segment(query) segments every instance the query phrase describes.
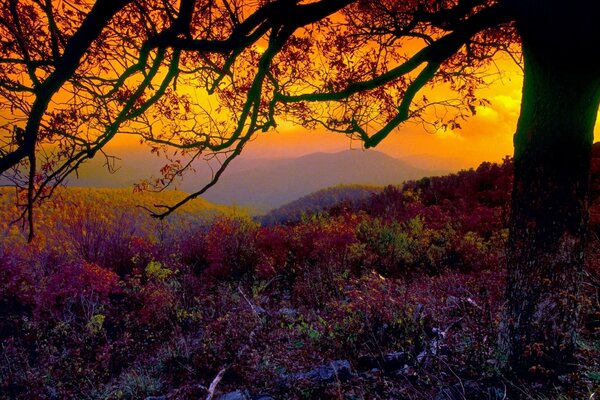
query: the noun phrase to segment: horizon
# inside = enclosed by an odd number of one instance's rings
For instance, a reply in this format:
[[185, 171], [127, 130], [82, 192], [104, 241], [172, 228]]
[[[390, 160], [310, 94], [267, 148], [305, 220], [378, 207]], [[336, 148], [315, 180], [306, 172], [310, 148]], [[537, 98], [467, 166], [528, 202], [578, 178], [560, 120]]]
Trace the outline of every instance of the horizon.
[[[522, 86], [522, 71], [514, 61], [505, 57], [499, 57], [486, 80], [487, 84], [477, 90], [479, 96], [490, 100], [490, 106], [476, 106], [476, 114], [461, 122], [461, 129], [429, 132], [423, 126], [412, 123], [403, 124], [373, 149], [364, 149], [361, 142], [324, 130], [309, 130], [283, 119], [275, 129], [257, 134], [247, 145], [230, 167], [234, 169], [238, 163], [268, 160], [297, 158], [316, 153], [326, 153], [333, 154], [348, 150], [377, 151], [399, 160], [410, 159], [418, 166], [427, 169], [427, 159], [433, 159], [440, 163], [438, 169], [458, 171], [462, 169], [475, 168], [483, 162], [501, 162], [505, 156], [513, 156], [513, 137], [520, 109]], [[167, 163], [164, 157], [158, 158], [150, 153], [150, 149], [135, 137], [121, 134], [106, 146], [106, 152], [120, 159], [115, 164], [123, 170], [133, 167], [147, 172], [146, 178], [159, 173], [160, 162]], [[102, 171], [96, 166], [91, 170], [88, 162], [80, 172], [81, 176], [94, 179], [94, 173], [105, 177], [109, 176], [106, 168]], [[448, 89], [440, 86], [426, 94], [433, 99], [448, 97]], [[201, 162], [196, 162], [195, 167], [209, 173], [211, 168]], [[594, 132], [594, 141], [600, 140], [600, 127], [597, 123]], [[142, 176], [126, 178], [132, 184]], [[118, 170], [116, 177], [125, 178]], [[98, 163], [98, 157], [91, 162]], [[198, 187], [202, 187], [202, 182], [198, 182]]]
[[[377, 150], [344, 150], [333, 152], [317, 152], [290, 158], [283, 157], [254, 159], [242, 157], [231, 165], [215, 186], [200, 197], [206, 200], [218, 204], [248, 207], [263, 211], [271, 210], [319, 190], [342, 184], [374, 185], [381, 186], [397, 184], [410, 180], [453, 172], [452, 168], [424, 168], [408, 160], [398, 159]], [[128, 168], [119, 179], [118, 171], [115, 176], [102, 169], [95, 169], [90, 166], [84, 167], [79, 175], [79, 179], [71, 179], [67, 185], [71, 187], [98, 188], [133, 188], [134, 180], [144, 178], [143, 172], [135, 168], [136, 162], [125, 163], [124, 168]], [[188, 174], [170, 188], [191, 194], [200, 182], [209, 178], [200, 171]], [[360, 170], [352, 167], [356, 164], [361, 164]], [[156, 158], [154, 166], [160, 161]]]

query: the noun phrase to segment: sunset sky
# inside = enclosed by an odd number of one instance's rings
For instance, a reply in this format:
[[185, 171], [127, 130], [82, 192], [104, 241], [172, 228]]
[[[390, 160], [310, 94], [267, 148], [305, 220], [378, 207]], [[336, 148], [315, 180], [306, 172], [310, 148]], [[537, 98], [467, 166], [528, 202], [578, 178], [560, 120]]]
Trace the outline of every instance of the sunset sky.
[[[395, 158], [393, 170], [419, 169], [425, 177], [478, 166], [482, 161], [497, 162], [513, 154], [513, 137], [520, 111], [523, 70], [512, 57], [519, 57], [519, 40], [512, 36], [516, 32], [499, 20], [499, 29], [482, 29], [477, 23], [459, 36], [414, 15], [417, 24], [425, 24], [410, 34], [396, 29], [410, 3], [389, 2], [401, 9], [384, 11], [362, 6], [377, 3], [361, 2], [346, 8], [342, 2], [321, 12], [331, 16], [318, 22], [310, 19], [279, 32], [282, 22], [253, 25], [263, 18], [279, 21], [277, 7], [252, 14], [261, 2], [240, 2], [245, 6], [233, 13], [224, 2], [207, 13], [184, 9], [191, 43], [180, 43], [165, 24], [173, 19], [158, 4], [157, 15], [163, 15], [157, 26], [135, 10], [124, 10], [106, 24], [106, 37], [91, 37], [87, 57], [74, 56], [71, 75], [56, 87], [35, 82], [56, 79], [54, 68], [64, 65], [50, 60], [61, 55], [53, 46], [52, 23], [40, 24], [31, 45], [40, 60], [33, 63], [20, 45], [4, 51], [11, 56], [2, 60], [6, 94], [0, 93], [0, 147], [9, 168], [21, 160], [16, 173], [0, 183], [14, 181], [40, 194], [52, 185], [64, 183], [75, 186], [137, 187], [160, 190], [169, 185], [196, 193], [214, 185], [214, 179], [244, 172], [243, 181], [257, 165], [275, 165], [266, 160], [295, 158], [313, 153], [339, 153], [353, 148], [353, 155], [390, 159], [380, 154], [362, 153], [364, 144]], [[67, 37], [85, 17], [85, 11], [76, 10], [81, 21], [65, 18], [60, 27]], [[278, 168], [268, 166], [258, 176], [267, 183]], [[330, 174], [340, 162], [319, 169], [317, 178]], [[363, 160], [344, 170], [366, 170]], [[396, 17], [383, 24], [379, 11]], [[369, 173], [369, 177], [384, 176], [380, 167]], [[455, 120], [456, 113], [471, 114], [466, 120]], [[315, 10], [308, 0], [298, 10]], [[40, 18], [51, 15], [38, 4]], [[600, 127], [597, 123], [594, 140], [600, 140]], [[29, 163], [29, 177], [19, 169]], [[57, 14], [65, 11], [62, 3], [57, 1]], [[133, 25], [145, 33], [140, 36], [132, 30]], [[465, 43], [462, 36], [478, 33]], [[237, 34], [247, 38], [238, 44]], [[243, 147], [241, 156], [229, 163]], [[17, 35], [5, 30], [6, 37]], [[199, 18], [187, 20], [190, 13]], [[248, 18], [248, 26], [239, 19]]]
[[[489, 87], [480, 88], [479, 95], [491, 101], [491, 107], [477, 107], [477, 115], [462, 123], [462, 129], [432, 132], [419, 125], [407, 123], [395, 131], [379, 145], [375, 149], [397, 158], [410, 157], [415, 160], [420, 157], [431, 158], [438, 158], [445, 164], [441, 167], [463, 168], [474, 167], [483, 161], [500, 161], [504, 156], [513, 154], [512, 136], [518, 119], [521, 95], [522, 71], [511, 59], [501, 59], [494, 65], [501, 74], [492, 74]], [[352, 141], [343, 135], [320, 130], [310, 131], [300, 126], [280, 120], [278, 129], [262, 133], [246, 146], [242, 157], [247, 159], [260, 158], [278, 158], [295, 157], [316, 152], [336, 152], [351, 149], [362, 150], [362, 142]], [[147, 150], [144, 146], [140, 146], [138, 140], [125, 137], [117, 137], [108, 149], [125, 160], [135, 152], [143, 159], [143, 155]], [[600, 130], [597, 125], [595, 132], [595, 141], [600, 139]]]

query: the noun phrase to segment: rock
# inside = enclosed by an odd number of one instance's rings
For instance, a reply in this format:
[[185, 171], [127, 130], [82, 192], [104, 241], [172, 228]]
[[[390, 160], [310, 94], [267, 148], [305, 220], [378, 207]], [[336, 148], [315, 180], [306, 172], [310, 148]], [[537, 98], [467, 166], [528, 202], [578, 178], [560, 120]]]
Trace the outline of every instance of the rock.
[[275, 400], [274, 398], [268, 395], [258, 395], [253, 398], [253, 400]]
[[218, 398], [220, 400], [250, 400], [250, 397], [247, 391], [244, 391], [238, 390], [236, 391], [227, 393], [223, 395]]
[[427, 351], [422, 351], [422, 352], [418, 354], [416, 358], [417, 358], [417, 362], [420, 364], [422, 364], [427, 360], [428, 356], [428, 355]]
[[402, 351], [399, 351], [386, 354], [381, 357], [377, 357], [366, 355], [359, 357], [358, 362], [359, 368], [363, 370], [374, 368], [383, 368], [387, 372], [392, 372], [400, 369], [411, 363], [410, 354]]
[[439, 328], [433, 327], [429, 335], [430, 339], [425, 348], [422, 352], [417, 355], [416, 359], [418, 364], [423, 364], [428, 362], [430, 357], [428, 356], [434, 356], [438, 355], [443, 348], [443, 342], [447, 334], [446, 331]]
[[320, 381], [329, 382], [336, 380], [344, 381], [350, 378], [352, 375], [350, 364], [347, 360], [337, 360], [332, 362], [327, 366], [323, 366], [318, 368]]
[[447, 333], [447, 332], [439, 328], [435, 327], [433, 327], [432, 330], [432, 335], [440, 339], [444, 339], [446, 337]]
[[398, 351], [400, 352], [395, 352], [383, 355], [383, 368], [387, 371], [394, 371], [402, 368], [408, 363], [410, 359], [410, 355], [406, 352]]
[[297, 373], [288, 375], [285, 376], [285, 380], [288, 381], [308, 380], [309, 381], [318, 381], [319, 377], [319, 371], [317, 370], [312, 370], [310, 371], [301, 373]]
[[331, 363], [332, 369], [333, 367], [336, 371], [336, 372], [338, 379], [342, 380], [342, 381], [350, 379], [353, 375], [353, 373], [349, 361], [345, 360], [339, 360]]
[[353, 375], [349, 361], [345, 360], [338, 360], [330, 362], [328, 365], [321, 366], [306, 372], [284, 375], [283, 379], [286, 384], [290, 384], [294, 381], [303, 380], [307, 380], [316, 383], [328, 383], [336, 380], [343, 381], [347, 380], [353, 376]]
[[167, 400], [167, 397], [163, 395], [161, 396], [150, 396], [145, 398], [144, 400]]

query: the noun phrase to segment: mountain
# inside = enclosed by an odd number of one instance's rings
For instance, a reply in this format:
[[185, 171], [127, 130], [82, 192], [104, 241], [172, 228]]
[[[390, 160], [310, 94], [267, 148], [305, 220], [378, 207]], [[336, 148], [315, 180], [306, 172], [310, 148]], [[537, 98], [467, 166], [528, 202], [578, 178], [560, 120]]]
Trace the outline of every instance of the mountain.
[[[253, 159], [241, 157], [233, 161], [216, 185], [201, 197], [215, 203], [251, 207], [260, 214], [322, 189], [342, 184], [377, 185], [399, 184], [405, 181], [448, 172], [437, 164], [431, 169], [415, 167], [413, 163], [397, 159], [380, 152], [372, 150], [348, 150], [336, 153], [314, 153], [296, 158]], [[158, 173], [166, 161], [160, 158], [132, 150], [130, 154], [116, 153], [120, 160], [116, 163], [119, 170], [113, 174], [107, 172], [103, 158], [98, 157], [82, 165], [77, 175], [70, 176], [66, 185], [76, 187], [132, 188], [133, 184]], [[200, 162], [196, 172], [189, 172], [175, 187], [180, 190], [191, 193], [196, 191], [209, 180], [210, 170]]]
[[[272, 209], [324, 188], [342, 184], [381, 185], [398, 184], [404, 181], [437, 174], [439, 172], [416, 168], [407, 163], [376, 151], [348, 150], [337, 153], [315, 153], [293, 159], [262, 160], [261, 165], [253, 167], [247, 164], [244, 170], [233, 170], [225, 172], [217, 185], [207, 192], [203, 197], [212, 202], [223, 204], [235, 204]], [[181, 187], [185, 190], [190, 190], [185, 185]]]
[[340, 204], [344, 203], [356, 206], [361, 202], [371, 197], [374, 193], [378, 193], [383, 190], [383, 186], [365, 185], [339, 185], [330, 188], [322, 189], [272, 210], [265, 215], [259, 218], [263, 225], [270, 225], [278, 223], [295, 222], [299, 221], [303, 214], [310, 214], [325, 210]]

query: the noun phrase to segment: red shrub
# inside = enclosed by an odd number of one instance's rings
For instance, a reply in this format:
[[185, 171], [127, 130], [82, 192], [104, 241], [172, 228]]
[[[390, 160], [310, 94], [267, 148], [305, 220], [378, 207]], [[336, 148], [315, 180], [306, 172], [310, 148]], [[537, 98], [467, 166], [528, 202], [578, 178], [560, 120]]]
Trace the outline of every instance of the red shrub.
[[83, 262], [72, 262], [63, 266], [57, 271], [48, 277], [45, 283], [40, 289], [36, 298], [36, 304], [35, 315], [39, 318], [60, 321], [67, 321], [78, 320], [86, 322], [104, 305], [108, 303], [109, 295], [118, 291], [118, 276], [113, 272], [91, 263]]
[[257, 242], [259, 253], [259, 258], [256, 271], [259, 278], [265, 279], [269, 279], [279, 274], [284, 274], [289, 265], [289, 254], [291, 243], [291, 239], [290, 235], [291, 229], [287, 227], [277, 225], [267, 228], [261, 228], [258, 233]]
[[257, 263], [258, 253], [256, 246], [258, 231], [258, 226], [248, 219], [236, 218], [232, 219], [226, 218], [220, 218], [215, 221], [211, 227], [205, 239], [208, 267], [206, 271], [208, 275], [216, 278], [237, 279], [254, 272]]

